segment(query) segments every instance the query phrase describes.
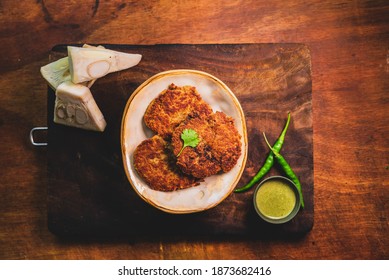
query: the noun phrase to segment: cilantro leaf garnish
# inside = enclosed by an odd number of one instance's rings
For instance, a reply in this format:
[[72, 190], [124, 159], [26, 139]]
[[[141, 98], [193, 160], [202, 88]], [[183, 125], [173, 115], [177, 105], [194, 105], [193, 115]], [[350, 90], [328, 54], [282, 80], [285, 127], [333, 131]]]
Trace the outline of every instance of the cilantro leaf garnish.
[[182, 152], [184, 148], [189, 146], [194, 148], [195, 147], [197, 146], [200, 140], [196, 131], [192, 129], [184, 129], [182, 133], [181, 134], [181, 138], [184, 142], [184, 144], [180, 151], [177, 155], [178, 158]]

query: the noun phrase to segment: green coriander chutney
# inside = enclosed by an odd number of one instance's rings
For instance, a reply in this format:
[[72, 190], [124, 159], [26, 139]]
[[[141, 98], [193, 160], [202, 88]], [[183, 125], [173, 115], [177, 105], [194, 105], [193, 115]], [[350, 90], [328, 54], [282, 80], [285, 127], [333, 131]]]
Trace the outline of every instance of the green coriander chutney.
[[297, 201], [295, 192], [289, 184], [283, 180], [279, 180], [268, 180], [263, 183], [256, 192], [254, 201], [255, 201], [257, 209], [261, 212], [262, 215], [271, 219], [282, 219], [288, 216], [294, 209]]

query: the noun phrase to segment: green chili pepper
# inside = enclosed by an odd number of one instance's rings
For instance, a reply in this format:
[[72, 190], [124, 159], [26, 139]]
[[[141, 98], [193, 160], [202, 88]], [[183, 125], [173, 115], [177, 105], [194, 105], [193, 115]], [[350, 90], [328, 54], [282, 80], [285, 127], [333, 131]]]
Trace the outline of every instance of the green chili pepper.
[[[264, 164], [253, 178], [244, 186], [240, 188], [234, 190], [234, 192], [239, 193], [244, 192], [248, 190], [258, 182], [259, 182], [262, 177], [267, 174], [268, 171], [270, 170], [274, 163], [274, 155], [272, 151], [270, 151], [266, 159]], [[279, 137], [273, 146], [273, 149], [278, 152], [281, 150], [290, 121], [290, 113], [288, 113], [288, 116], [287, 121]]]
[[298, 190], [301, 202], [301, 205], [303, 209], [304, 207], [304, 202], [303, 198], [301, 185], [299, 180], [297, 176], [294, 172], [291, 167], [283, 156], [277, 151], [272, 148], [267, 139], [265, 133], [263, 133], [266, 142], [271, 151], [273, 152], [275, 157], [276, 157], [277, 161], [283, 169], [288, 178], [292, 180], [295, 184]]

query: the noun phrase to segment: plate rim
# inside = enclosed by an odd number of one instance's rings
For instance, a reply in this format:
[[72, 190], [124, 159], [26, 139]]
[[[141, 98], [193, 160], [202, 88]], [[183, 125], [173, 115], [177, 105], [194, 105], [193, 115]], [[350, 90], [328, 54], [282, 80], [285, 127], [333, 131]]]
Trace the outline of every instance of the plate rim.
[[[120, 140], [122, 161], [127, 180], [130, 184], [132, 188], [142, 200], [156, 208], [165, 212], [175, 214], [185, 214], [201, 212], [215, 207], [226, 199], [233, 191], [241, 178], [246, 166], [248, 153], [248, 144], [247, 127], [243, 109], [237, 97], [225, 83], [213, 75], [203, 71], [190, 69], [174, 69], [160, 72], [150, 77], [138, 86], [131, 94], [125, 105], [122, 116], [120, 135]], [[201, 209], [175, 210], [156, 204], [153, 200], [147, 199], [142, 195], [134, 185], [132, 181], [128, 165], [132, 163], [127, 161], [127, 151], [125, 143], [125, 137], [126, 117], [133, 99], [149, 84], [168, 75], [179, 75], [182, 74], [195, 74], [201, 76], [205, 76], [213, 80], [221, 86], [230, 97], [238, 110], [243, 129], [241, 137], [242, 136], [244, 146], [242, 150], [242, 165], [230, 186], [231, 186], [230, 191], [225, 194], [219, 201]]]

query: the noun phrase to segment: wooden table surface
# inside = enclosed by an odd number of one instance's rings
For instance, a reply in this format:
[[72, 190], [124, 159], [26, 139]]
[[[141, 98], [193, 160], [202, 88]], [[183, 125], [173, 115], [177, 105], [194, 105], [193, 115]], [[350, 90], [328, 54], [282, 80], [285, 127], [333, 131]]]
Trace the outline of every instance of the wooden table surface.
[[[22, 1], [3, 0], [0, 4], [0, 76], [0, 259], [389, 259], [389, 10], [389, 1], [334, 1], [256, 1], [202, 1], [91, 1]], [[131, 44], [214, 43], [304, 43], [310, 48], [312, 59], [314, 151], [314, 227], [308, 234], [298, 238], [243, 239], [227, 237], [218, 239], [204, 238], [194, 240], [188, 237], [176, 239], [163, 237], [152, 240], [144, 238], [99, 239], [60, 239], [49, 232], [47, 227], [46, 182], [46, 149], [32, 146], [29, 141], [29, 130], [33, 127], [47, 124], [47, 86], [38, 69], [48, 62], [48, 54], [55, 44], [92, 43]]]

